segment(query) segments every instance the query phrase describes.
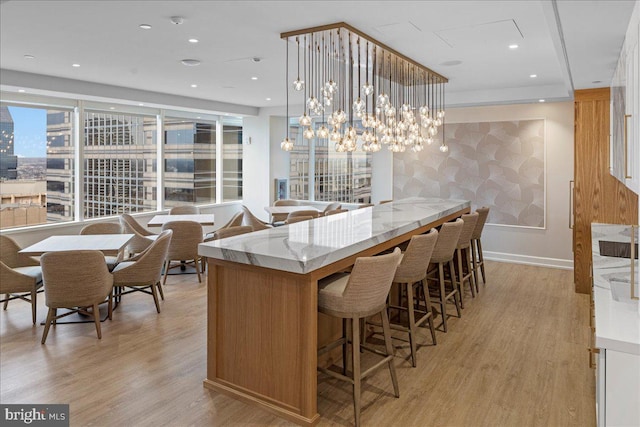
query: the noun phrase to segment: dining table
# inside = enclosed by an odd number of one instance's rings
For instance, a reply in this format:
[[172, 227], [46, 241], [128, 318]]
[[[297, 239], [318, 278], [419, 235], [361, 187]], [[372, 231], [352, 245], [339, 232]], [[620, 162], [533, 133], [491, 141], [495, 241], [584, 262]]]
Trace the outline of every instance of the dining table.
[[20, 254], [32, 256], [39, 256], [48, 252], [55, 252], [73, 250], [98, 250], [107, 255], [115, 256], [126, 247], [129, 242], [134, 236], [134, 234], [100, 234], [98, 235], [65, 235], [51, 236], [41, 241], [24, 248], [19, 251]]
[[147, 227], [162, 227], [165, 223], [173, 221], [193, 221], [198, 223], [204, 226], [210, 226], [214, 225], [214, 214], [182, 214], [178, 215], [156, 215], [148, 222]]

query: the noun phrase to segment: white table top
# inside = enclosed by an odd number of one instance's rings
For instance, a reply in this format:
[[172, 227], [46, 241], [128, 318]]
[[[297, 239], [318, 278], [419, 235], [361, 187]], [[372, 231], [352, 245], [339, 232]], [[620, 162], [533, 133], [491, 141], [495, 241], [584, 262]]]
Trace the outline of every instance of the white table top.
[[150, 227], [161, 227], [166, 223], [172, 221], [192, 221], [200, 223], [202, 225], [214, 225], [214, 214], [185, 214], [181, 215], [156, 215], [146, 224]]
[[123, 249], [134, 236], [134, 234], [101, 234], [99, 235], [72, 235], [52, 236], [19, 251], [22, 254], [35, 256], [43, 254], [47, 252], [54, 252], [72, 250], [100, 250], [106, 255], [117, 255], [119, 251]]
[[265, 211], [267, 211], [270, 215], [277, 214], [289, 214], [293, 212], [304, 210], [308, 210], [319, 211], [316, 207], [305, 205], [300, 205], [296, 206], [269, 206], [265, 207]]
[[470, 207], [470, 202], [465, 200], [457, 200], [410, 198], [372, 207], [351, 210], [343, 214], [324, 217], [205, 243], [199, 245], [199, 254], [206, 257], [265, 267], [283, 271], [305, 274], [414, 230], [451, 214]]
[[[598, 348], [602, 348], [640, 355], [640, 313], [639, 300], [630, 300], [630, 258], [625, 258], [604, 256], [600, 256], [599, 240], [614, 242], [629, 242], [630, 225], [592, 224], [593, 287], [593, 294], [595, 306], [595, 343]], [[636, 296], [640, 291], [638, 260], [635, 260], [635, 268]], [[638, 242], [637, 235], [635, 241]]]

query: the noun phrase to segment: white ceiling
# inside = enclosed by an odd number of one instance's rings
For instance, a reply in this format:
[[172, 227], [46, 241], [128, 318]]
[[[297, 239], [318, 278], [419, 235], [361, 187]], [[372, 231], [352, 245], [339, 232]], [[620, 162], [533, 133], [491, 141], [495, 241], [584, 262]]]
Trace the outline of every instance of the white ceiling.
[[[13, 1], [2, 1], [0, 12], [0, 67], [5, 70], [46, 75], [149, 91], [258, 107], [278, 106], [285, 103], [284, 76], [285, 42], [278, 37], [281, 32], [342, 21], [346, 22], [402, 53], [448, 77], [447, 100], [449, 105], [460, 105], [570, 99], [573, 89], [608, 86], [635, 1], [533, 1], [160, 1]], [[179, 62], [184, 58], [200, 59], [201, 66], [187, 67]], [[0, 75], [0, 83], [4, 89], [16, 90], [15, 86]], [[171, 24], [170, 16], [184, 16], [183, 25]], [[153, 25], [151, 30], [142, 30], [138, 26], [143, 23]], [[442, 65], [449, 61], [463, 61], [459, 66]], [[516, 42], [520, 47], [513, 51], [507, 47]], [[199, 38], [198, 44], [188, 43], [189, 38]], [[261, 62], [251, 62], [252, 57], [261, 57]], [[33, 55], [36, 59], [25, 59], [23, 55]]]

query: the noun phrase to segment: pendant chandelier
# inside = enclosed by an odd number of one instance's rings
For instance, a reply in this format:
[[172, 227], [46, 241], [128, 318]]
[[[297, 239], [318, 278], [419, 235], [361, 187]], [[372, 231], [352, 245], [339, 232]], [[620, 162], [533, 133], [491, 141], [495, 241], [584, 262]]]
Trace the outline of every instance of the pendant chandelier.
[[[286, 64], [287, 134], [281, 145], [282, 150], [291, 151], [295, 145], [289, 138], [289, 91], [299, 95], [305, 104], [298, 119], [304, 139], [328, 139], [337, 152], [352, 152], [359, 148], [366, 152], [378, 152], [384, 144], [391, 152], [404, 152], [408, 147], [418, 152], [434, 142], [440, 128], [444, 128], [445, 85], [448, 79], [377, 41], [366, 34], [342, 22], [329, 25], [282, 33], [280, 38], [285, 39], [287, 56]], [[298, 60], [294, 80], [290, 81], [289, 58], [290, 44], [296, 51], [293, 56]], [[444, 152], [448, 151], [442, 130], [440, 150]]]

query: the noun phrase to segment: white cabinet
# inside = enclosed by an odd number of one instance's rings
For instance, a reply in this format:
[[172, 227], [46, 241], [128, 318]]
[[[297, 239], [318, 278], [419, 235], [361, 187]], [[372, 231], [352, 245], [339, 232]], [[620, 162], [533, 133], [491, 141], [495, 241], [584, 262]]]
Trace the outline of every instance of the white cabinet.
[[637, 0], [627, 31], [624, 43], [611, 84], [611, 129], [610, 152], [610, 166], [611, 174], [636, 193], [640, 193], [640, 58], [639, 51], [640, 29], [640, 1]]
[[596, 373], [596, 407], [599, 427], [617, 427], [640, 426], [640, 356], [612, 350], [601, 349], [598, 359]]

